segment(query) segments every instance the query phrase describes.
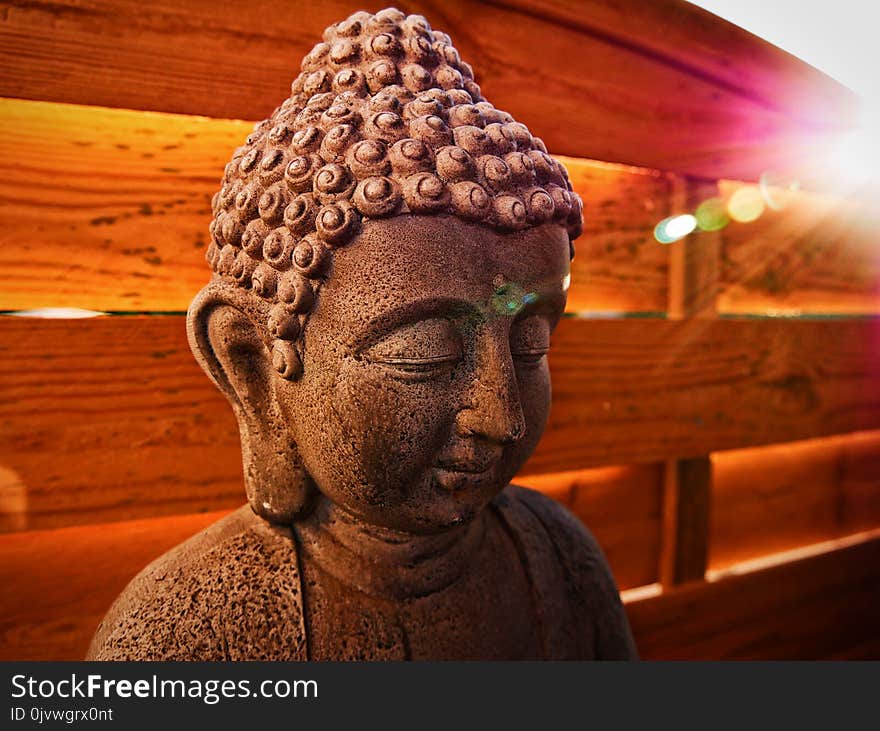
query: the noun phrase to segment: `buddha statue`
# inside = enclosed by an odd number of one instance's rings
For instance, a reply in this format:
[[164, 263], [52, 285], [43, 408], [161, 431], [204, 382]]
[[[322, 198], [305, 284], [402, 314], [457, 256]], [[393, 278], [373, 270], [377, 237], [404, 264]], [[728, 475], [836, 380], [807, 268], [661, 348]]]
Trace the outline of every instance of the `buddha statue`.
[[235, 150], [214, 200], [208, 261], [214, 274], [188, 311], [188, 336], [196, 358], [233, 407], [240, 429], [248, 504], [161, 557], [134, 578], [102, 621], [90, 648], [89, 659], [138, 660], [629, 659], [637, 655], [617, 588], [599, 546], [580, 522], [552, 499], [509, 483], [539, 442], [548, 414], [551, 393], [547, 359], [550, 334], [564, 310], [573, 240], [582, 230], [582, 208], [563, 168], [525, 126], [487, 102], [447, 35], [432, 30], [424, 18], [389, 9], [373, 15], [361, 12], [331, 27], [304, 60], [289, 97]]

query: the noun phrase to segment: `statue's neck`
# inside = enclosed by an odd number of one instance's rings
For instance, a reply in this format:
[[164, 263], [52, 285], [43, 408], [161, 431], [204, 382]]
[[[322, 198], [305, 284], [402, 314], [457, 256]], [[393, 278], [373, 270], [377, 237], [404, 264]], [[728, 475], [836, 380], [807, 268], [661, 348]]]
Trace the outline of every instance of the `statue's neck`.
[[412, 598], [435, 593], [454, 583], [466, 569], [482, 542], [484, 529], [484, 513], [468, 523], [437, 534], [421, 535], [396, 531], [366, 523], [323, 498], [309, 517], [296, 523], [294, 527], [305, 557], [336, 578], [369, 594], [398, 598]]

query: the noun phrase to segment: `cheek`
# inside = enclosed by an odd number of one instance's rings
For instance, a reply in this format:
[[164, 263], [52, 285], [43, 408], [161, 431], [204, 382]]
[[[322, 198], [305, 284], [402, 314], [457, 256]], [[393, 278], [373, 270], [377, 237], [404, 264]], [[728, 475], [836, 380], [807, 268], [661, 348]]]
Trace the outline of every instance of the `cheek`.
[[[309, 466], [319, 484], [328, 492], [357, 490], [357, 499], [372, 503], [388, 501], [397, 490], [403, 495], [405, 489], [421, 479], [448, 439], [453, 421], [453, 412], [442, 407], [448, 400], [448, 382], [441, 384], [434, 381], [411, 383], [395, 380], [380, 366], [354, 361], [341, 368], [332, 383], [310, 389], [323, 404], [299, 431], [308, 442]], [[329, 465], [322, 452], [330, 455]]]
[[520, 402], [526, 425], [526, 433], [523, 438], [512, 447], [516, 454], [515, 458], [519, 463], [516, 469], [531, 455], [542, 435], [549, 415], [551, 392], [549, 370], [545, 362], [535, 367], [521, 367], [517, 369], [517, 379], [520, 397]]

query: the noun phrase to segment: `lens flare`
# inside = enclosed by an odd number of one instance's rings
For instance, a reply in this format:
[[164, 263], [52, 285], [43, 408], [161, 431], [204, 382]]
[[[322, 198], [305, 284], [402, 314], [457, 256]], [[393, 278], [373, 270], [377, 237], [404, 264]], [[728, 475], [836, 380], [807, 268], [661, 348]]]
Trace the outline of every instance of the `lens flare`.
[[863, 106], [857, 126], [838, 136], [831, 145], [828, 154], [828, 174], [832, 181], [847, 190], [869, 185], [877, 185], [880, 168], [880, 101], [873, 100]]
[[654, 230], [654, 237], [660, 243], [667, 244], [673, 243], [683, 238], [695, 230], [697, 226], [697, 218], [690, 214], [683, 214], [666, 218], [658, 223]]
[[800, 188], [798, 181], [788, 179], [769, 171], [765, 171], [761, 176], [759, 180], [759, 190], [767, 206], [774, 211], [779, 211], [785, 209], [790, 202], [793, 193], [797, 192]]
[[757, 220], [765, 210], [765, 202], [760, 190], [757, 186], [746, 186], [737, 190], [729, 199], [727, 205], [727, 211], [731, 219], [739, 223], [748, 223]]
[[704, 201], [698, 206], [695, 212], [698, 227], [703, 231], [716, 231], [725, 227], [730, 221], [724, 202], [721, 198], [715, 197]]
[[490, 301], [493, 308], [500, 314], [515, 315], [523, 308], [525, 292], [521, 286], [511, 281], [497, 287]]

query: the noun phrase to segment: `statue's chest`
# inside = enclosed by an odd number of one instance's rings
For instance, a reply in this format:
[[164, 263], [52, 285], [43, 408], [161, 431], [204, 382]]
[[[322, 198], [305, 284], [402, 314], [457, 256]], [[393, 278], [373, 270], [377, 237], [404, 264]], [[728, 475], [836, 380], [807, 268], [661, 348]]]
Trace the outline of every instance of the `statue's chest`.
[[538, 659], [543, 656], [540, 617], [544, 608], [539, 606], [517, 551], [505, 536], [491, 531], [479, 559], [451, 586], [423, 597], [406, 599], [373, 596], [346, 585], [314, 566], [304, 566], [306, 622], [310, 660], [490, 659]]

